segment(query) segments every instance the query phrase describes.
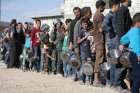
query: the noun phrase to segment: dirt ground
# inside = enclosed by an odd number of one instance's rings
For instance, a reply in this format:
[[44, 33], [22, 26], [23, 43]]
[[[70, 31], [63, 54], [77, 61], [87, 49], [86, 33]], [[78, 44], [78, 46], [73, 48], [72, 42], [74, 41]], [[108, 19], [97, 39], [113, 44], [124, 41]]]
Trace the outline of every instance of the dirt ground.
[[116, 93], [115, 91], [108, 88], [99, 88], [91, 86], [85, 85], [80, 85], [79, 82], [72, 82], [74, 81], [70, 78], [63, 78], [62, 76], [56, 75], [48, 75], [43, 73], [29, 72], [24, 72], [20, 70], [16, 69], [7, 69], [3, 67], [0, 67], [0, 93]]

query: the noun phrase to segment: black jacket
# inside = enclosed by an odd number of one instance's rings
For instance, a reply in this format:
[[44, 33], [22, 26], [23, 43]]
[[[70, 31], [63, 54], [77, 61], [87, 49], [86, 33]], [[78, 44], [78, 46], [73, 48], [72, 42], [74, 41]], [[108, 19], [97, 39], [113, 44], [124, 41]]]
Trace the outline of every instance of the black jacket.
[[74, 32], [74, 29], [75, 25], [80, 18], [76, 18], [73, 20], [72, 21], [70, 25], [69, 38], [69, 42], [72, 42], [73, 44], [73, 40], [74, 34], [73, 36]]
[[128, 7], [127, 7], [123, 5], [122, 5], [119, 10], [116, 14], [116, 28], [117, 26], [116, 30], [118, 31], [116, 31], [120, 39], [124, 34], [126, 34], [131, 27], [132, 23], [132, 21], [129, 11]]
[[15, 39], [16, 43], [16, 44], [20, 45], [24, 45], [25, 43], [25, 36], [23, 30], [21, 30], [18, 34], [17, 30], [14, 35], [16, 40]]

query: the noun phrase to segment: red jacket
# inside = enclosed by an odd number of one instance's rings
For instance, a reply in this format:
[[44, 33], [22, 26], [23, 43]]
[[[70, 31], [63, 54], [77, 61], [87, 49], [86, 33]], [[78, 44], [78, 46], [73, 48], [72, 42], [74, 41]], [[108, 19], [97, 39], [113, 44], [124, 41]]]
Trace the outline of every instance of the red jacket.
[[31, 38], [32, 46], [39, 46], [41, 43], [37, 35], [40, 31], [41, 33], [41, 30], [36, 28], [33, 28], [31, 32]]

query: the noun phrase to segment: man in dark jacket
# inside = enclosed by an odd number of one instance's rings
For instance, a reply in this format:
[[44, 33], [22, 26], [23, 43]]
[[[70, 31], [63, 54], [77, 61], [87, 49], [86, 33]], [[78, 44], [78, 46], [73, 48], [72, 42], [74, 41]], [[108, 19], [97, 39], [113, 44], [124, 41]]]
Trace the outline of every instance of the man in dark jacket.
[[132, 24], [132, 20], [130, 15], [128, 7], [131, 5], [131, 1], [129, 0], [121, 0], [121, 6], [119, 10], [116, 14], [116, 23], [117, 29], [116, 30], [118, 31], [116, 31], [119, 38], [125, 34], [126, 34], [126, 32], [130, 29]]
[[[78, 20], [80, 20], [81, 16], [81, 9], [78, 7], [74, 7], [73, 10], [75, 17], [74, 21], [73, 19], [70, 25], [69, 38], [69, 49], [72, 50], [73, 50], [74, 44], [74, 28]], [[76, 75], [74, 81], [77, 81], [78, 79]]]
[[[119, 41], [121, 37], [128, 32], [128, 31], [131, 27], [132, 25], [132, 21], [129, 11], [128, 7], [131, 6], [131, 0], [121, 0], [121, 6], [119, 10], [116, 14], [116, 28], [117, 32], [116, 30], [118, 37]], [[124, 71], [123, 72], [126, 70], [128, 71], [125, 73], [122, 73], [121, 76], [122, 76], [121, 81], [124, 81], [126, 84], [129, 90], [130, 90], [130, 80], [129, 79], [131, 78], [126, 77], [127, 73], [131, 72], [129, 71], [130, 69], [124, 69]]]
[[15, 37], [16, 41], [15, 39], [16, 51], [16, 56], [15, 54], [16, 59], [14, 65], [18, 68], [19, 68], [21, 64], [20, 63], [20, 59], [19, 61], [20, 56], [22, 53], [24, 46], [25, 42], [25, 38], [23, 30], [22, 23], [19, 22], [17, 25], [16, 32], [15, 33]]
[[74, 39], [73, 41], [74, 35], [74, 29], [75, 25], [80, 18], [81, 16], [81, 9], [79, 7], [75, 7], [73, 10], [75, 17], [74, 21], [73, 19], [70, 25], [69, 38], [69, 48], [72, 50], [73, 43]]
[[9, 46], [9, 54], [8, 52], [9, 56], [9, 61], [7, 65], [7, 68], [11, 68], [16, 67], [14, 65], [16, 58], [15, 57], [16, 51], [15, 40], [16, 38], [15, 37], [16, 27], [17, 23], [16, 19], [12, 19], [9, 30], [9, 44], [8, 42]]

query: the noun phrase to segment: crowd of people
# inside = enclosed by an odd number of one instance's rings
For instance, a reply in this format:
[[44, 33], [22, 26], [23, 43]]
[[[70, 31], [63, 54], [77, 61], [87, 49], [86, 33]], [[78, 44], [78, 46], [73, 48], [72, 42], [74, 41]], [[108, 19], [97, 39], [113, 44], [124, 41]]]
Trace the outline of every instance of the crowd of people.
[[96, 87], [109, 87], [116, 90], [120, 93], [139, 93], [140, 85], [140, 72], [139, 74], [140, 66], [140, 13], [135, 14], [132, 19], [128, 8], [132, 5], [130, 0], [109, 0], [110, 11], [104, 16], [103, 14], [106, 4], [103, 0], [97, 0], [96, 3], [96, 11], [93, 16], [93, 20], [91, 22], [92, 13], [90, 7], [83, 7], [82, 9], [78, 7], [73, 7], [73, 12], [75, 16], [75, 19], [66, 19], [64, 23], [60, 19], [53, 23], [53, 29], [54, 30], [50, 31], [50, 26], [46, 24], [41, 24], [40, 20], [36, 18], [34, 26], [25, 21], [24, 26], [21, 22], [17, 23], [16, 19], [12, 20], [9, 28], [4, 31], [5, 35], [2, 39], [2, 44], [5, 49], [5, 63], [7, 64], [7, 68], [20, 68], [24, 71], [31, 70], [31, 71], [44, 72], [49, 74], [52, 73], [56, 75], [59, 74], [66, 78], [73, 77], [74, 81], [78, 81], [82, 84], [88, 84], [92, 85]]

